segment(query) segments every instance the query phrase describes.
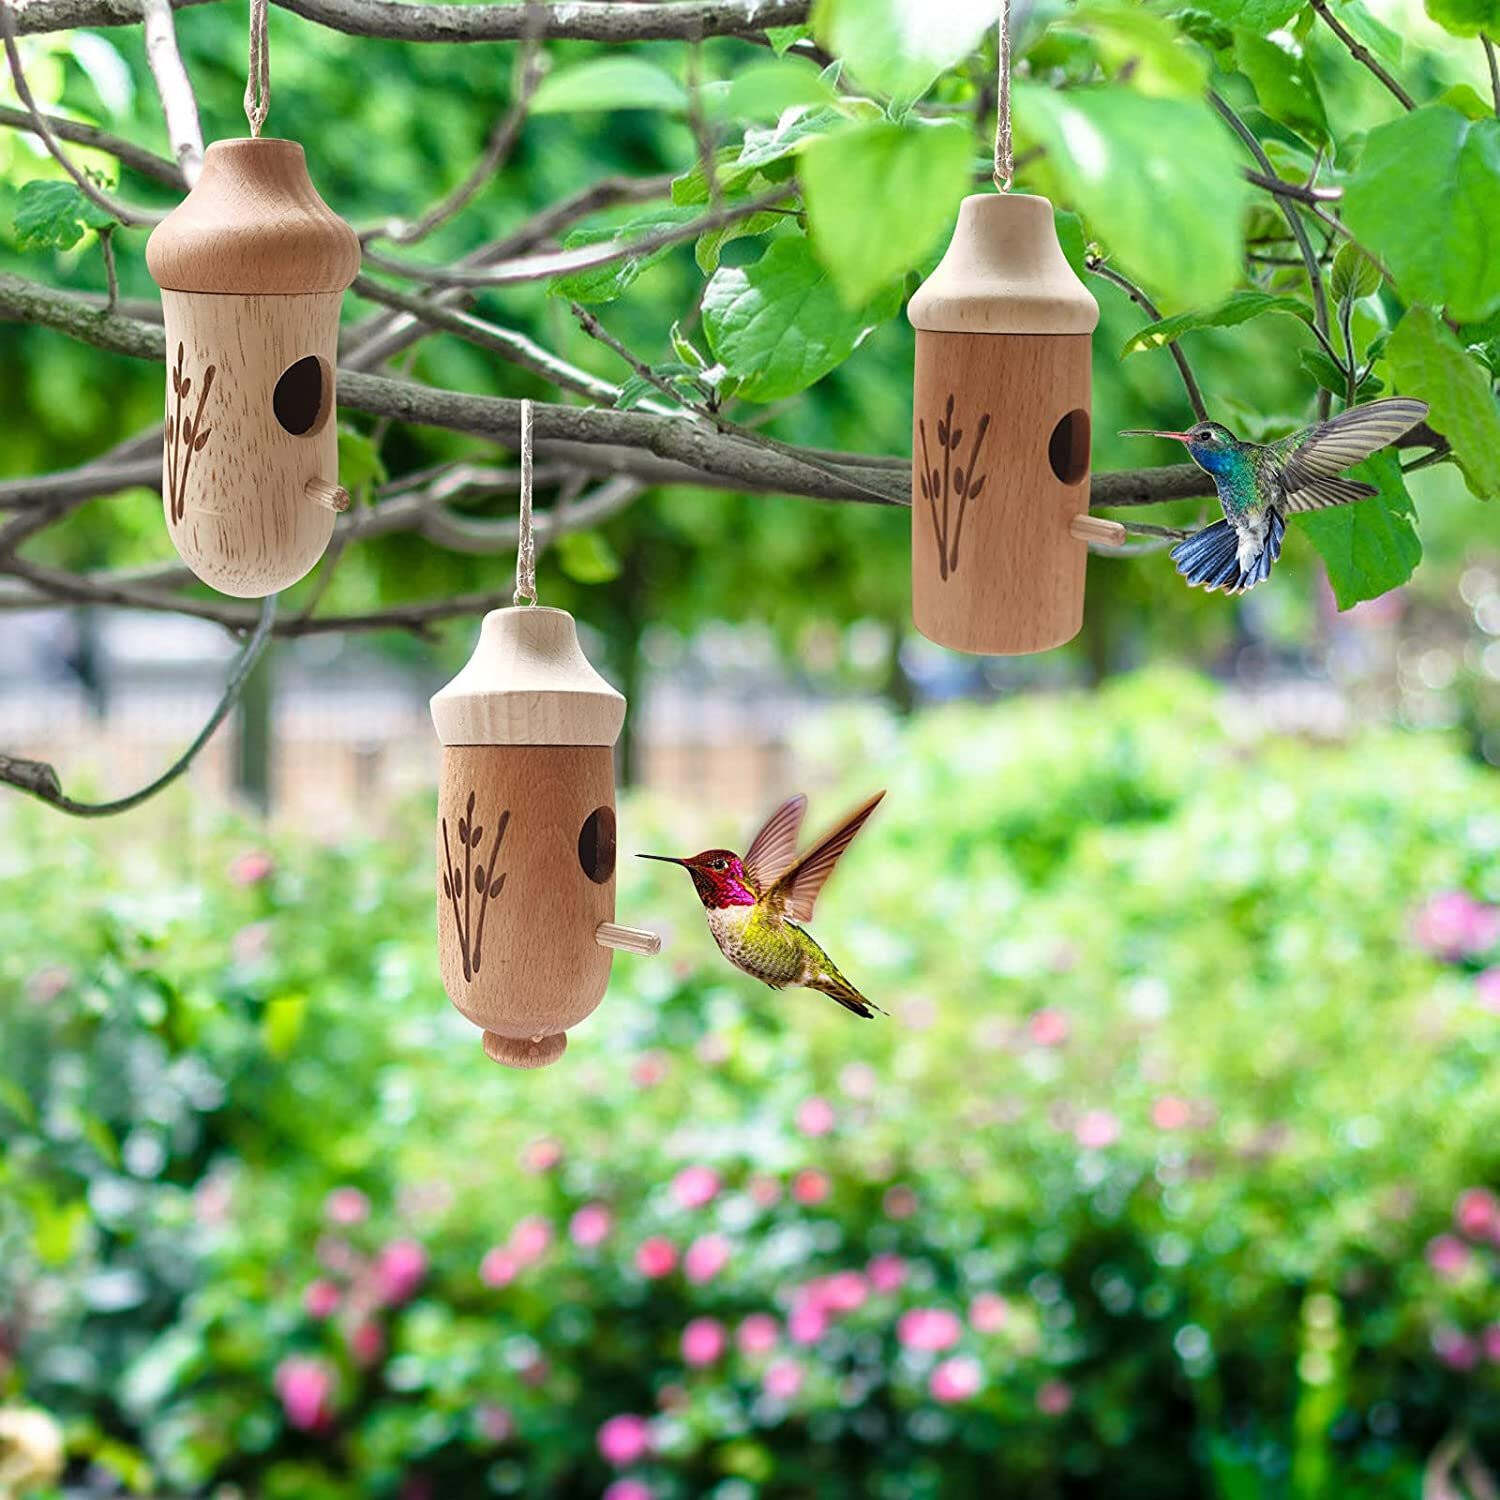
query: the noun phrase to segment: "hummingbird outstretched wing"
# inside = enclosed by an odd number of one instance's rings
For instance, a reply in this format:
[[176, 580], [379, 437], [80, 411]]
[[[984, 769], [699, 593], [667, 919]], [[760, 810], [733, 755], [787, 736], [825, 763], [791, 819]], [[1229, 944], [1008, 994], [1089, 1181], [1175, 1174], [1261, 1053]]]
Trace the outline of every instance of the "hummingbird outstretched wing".
[[1412, 398], [1389, 398], [1350, 408], [1337, 416], [1287, 437], [1272, 446], [1282, 460], [1281, 482], [1286, 495], [1285, 510], [1311, 510], [1344, 503], [1375, 493], [1375, 488], [1345, 479], [1336, 485], [1328, 483], [1349, 467], [1391, 443], [1424, 420], [1428, 412], [1428, 403]]
[[883, 789], [854, 811], [839, 825], [786, 869], [765, 892], [763, 899], [770, 910], [782, 913], [796, 922], [806, 922], [811, 919], [817, 897], [840, 858], [885, 794]]
[[759, 893], [765, 892], [792, 863], [795, 857], [798, 837], [807, 806], [807, 797], [799, 794], [784, 802], [770, 817], [755, 836], [742, 862], [745, 871]]

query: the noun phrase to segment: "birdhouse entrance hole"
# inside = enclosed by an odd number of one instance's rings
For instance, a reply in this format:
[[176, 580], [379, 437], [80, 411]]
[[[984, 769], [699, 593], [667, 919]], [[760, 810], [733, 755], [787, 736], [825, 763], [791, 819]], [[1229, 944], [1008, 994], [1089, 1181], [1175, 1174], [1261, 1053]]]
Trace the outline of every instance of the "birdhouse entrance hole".
[[1088, 473], [1091, 442], [1091, 428], [1089, 412], [1079, 407], [1065, 414], [1052, 430], [1048, 447], [1049, 464], [1056, 477], [1065, 484], [1075, 484]]
[[584, 822], [578, 841], [578, 856], [581, 867], [590, 880], [598, 884], [606, 883], [614, 873], [616, 853], [616, 827], [614, 811], [609, 807], [601, 806], [593, 811]]
[[326, 419], [330, 404], [331, 384], [324, 359], [314, 355], [307, 355], [290, 365], [277, 380], [273, 394], [273, 410], [279, 424], [292, 435], [309, 435], [320, 429]]

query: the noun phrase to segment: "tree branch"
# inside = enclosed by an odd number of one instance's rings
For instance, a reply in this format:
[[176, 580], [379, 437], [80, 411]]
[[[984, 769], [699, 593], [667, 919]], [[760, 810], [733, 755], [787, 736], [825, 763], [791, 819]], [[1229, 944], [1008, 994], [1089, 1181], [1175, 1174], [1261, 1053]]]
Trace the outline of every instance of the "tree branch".
[[202, 729], [179, 758], [151, 783], [124, 797], [100, 803], [79, 802], [64, 794], [56, 770], [47, 763], [0, 754], [0, 781], [23, 791], [70, 815], [89, 818], [120, 814], [143, 803], [179, 778], [203, 749], [236, 702], [244, 684], [270, 640], [276, 612], [276, 595], [270, 595], [262, 601], [257, 622], [228, 678], [222, 696]]
[[[187, 183], [180, 169], [175, 163], [131, 142], [91, 125], [50, 114], [42, 114], [42, 120], [59, 140], [105, 152], [136, 173], [179, 191], [186, 191]], [[36, 121], [28, 111], [0, 104], [0, 126], [40, 135]]]
[[204, 148], [197, 100], [178, 48], [171, 0], [142, 0], [145, 52], [161, 105], [169, 139], [178, 165], [188, 186], [196, 182], [201, 171]]
[[1328, 8], [1327, 0], [1311, 0], [1313, 8], [1350, 53], [1352, 57], [1363, 65], [1377, 78], [1409, 112], [1415, 108], [1414, 100], [1371, 52], [1350, 33]]
[[[1090, 256], [1085, 259], [1085, 269], [1122, 289], [1153, 323], [1161, 321], [1161, 313], [1144, 291], [1122, 274], [1107, 265], [1098, 257]], [[1199, 387], [1178, 341], [1172, 340], [1166, 346], [1176, 364], [1191, 407], [1197, 420], [1208, 420], [1208, 413]]]
[[[541, 39], [622, 43], [718, 36], [755, 36], [769, 28], [802, 24], [808, 19], [810, 0], [686, 0], [682, 3], [614, 3], [610, 0], [565, 0], [542, 6]], [[399, 0], [276, 0], [281, 7], [327, 28], [348, 34], [424, 43], [445, 42], [520, 41], [527, 33], [525, 6], [511, 3], [403, 3]], [[30, 0], [19, 16], [22, 34], [137, 24], [142, 20], [142, 0]], [[208, 0], [171, 0], [177, 10]]]

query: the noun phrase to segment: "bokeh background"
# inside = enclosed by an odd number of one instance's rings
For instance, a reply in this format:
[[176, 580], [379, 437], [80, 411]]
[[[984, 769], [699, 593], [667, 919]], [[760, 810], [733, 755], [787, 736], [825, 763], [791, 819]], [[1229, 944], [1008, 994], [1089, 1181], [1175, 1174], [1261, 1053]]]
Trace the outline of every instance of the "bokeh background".
[[[1238, 603], [1186, 592], [1163, 555], [1091, 560], [1085, 632], [1067, 649], [1018, 661], [956, 658], [909, 629], [905, 512], [672, 488], [543, 556], [541, 598], [577, 613], [590, 656], [631, 698], [620, 758], [622, 852], [743, 845], [781, 797], [806, 789], [817, 827], [881, 785], [889, 796], [820, 902], [815, 932], [889, 1018], [865, 1025], [813, 994], [773, 995], [722, 963], [682, 873], [621, 859], [619, 919], [666, 934], [659, 959], [616, 958], [609, 996], [553, 1070], [520, 1076], [491, 1067], [437, 978], [430, 855], [437, 750], [424, 704], [466, 655], [475, 627], [277, 643], [231, 722], [179, 786], [125, 819], [84, 826], [9, 794], [0, 801], [0, 1495], [653, 1497], [930, 1496], [1494, 1497], [1500, 1463], [1500, 525], [1446, 465], [1410, 474], [1425, 557], [1409, 585], [1342, 613], [1296, 527], [1272, 583]], [[125, 792], [177, 753], [214, 703], [233, 645], [206, 623], [93, 608], [0, 615], [0, 744], [56, 762], [75, 794]], [[356, 223], [417, 213], [480, 145], [511, 82], [504, 53], [348, 38], [273, 11], [274, 125], [303, 139], [323, 196]], [[0, 326], [1, 473], [41, 473], [101, 451], [155, 419], [161, 372], [28, 327]], [[696, 149], [681, 119], [634, 108], [534, 118], [500, 180], [442, 235], [454, 256], [606, 172], [682, 172]], [[819, 386], [772, 412], [777, 435], [820, 446], [907, 452], [911, 334], [894, 318]], [[26, 38], [27, 69], [42, 101], [162, 148], [138, 30]], [[1277, 318], [1194, 335], [1193, 361], [1216, 416], [1285, 431], [1311, 411], [1301, 325]], [[1141, 317], [1117, 289], [1098, 282], [1094, 467], [1168, 460], [1113, 433], [1184, 420], [1167, 356], [1116, 357]], [[350, 550], [324, 601], [342, 611], [505, 584], [510, 564], [402, 537]], [[40, 557], [69, 568], [150, 566], [170, 556], [154, 493], [85, 507], [47, 535]], [[176, 19], [211, 137], [239, 129], [244, 15], [208, 4]], [[1404, 43], [1404, 75], [1426, 90], [1487, 87], [1482, 54], [1401, 0], [1356, 9]], [[650, 267], [609, 310], [610, 325], [656, 359], [703, 284], [688, 246]], [[98, 290], [97, 244], [37, 257], [7, 240], [19, 184], [52, 171], [26, 135], [0, 130], [0, 268]], [[1307, 57], [1346, 142], [1390, 112], [1377, 84], [1323, 33], [1306, 34]], [[427, 339], [406, 368], [434, 385], [541, 396], [530, 377], [452, 339]], [[504, 317], [582, 365], [620, 376], [543, 287], [507, 290]], [[494, 451], [472, 439], [395, 427], [381, 450], [390, 473]], [[706, 76], [730, 77], [759, 51], [731, 40], [704, 48]], [[137, 254], [120, 265], [126, 297], [152, 296]], [[683, 48], [641, 49], [680, 75]], [[560, 44], [558, 66], [600, 49]]]

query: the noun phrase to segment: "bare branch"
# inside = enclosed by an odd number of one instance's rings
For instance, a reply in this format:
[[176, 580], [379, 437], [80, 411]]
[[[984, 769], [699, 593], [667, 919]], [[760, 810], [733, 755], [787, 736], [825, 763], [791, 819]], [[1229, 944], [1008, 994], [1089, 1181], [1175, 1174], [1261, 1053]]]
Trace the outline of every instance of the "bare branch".
[[178, 49], [171, 0], [142, 0], [145, 50], [163, 112], [169, 140], [182, 175], [189, 186], [195, 183], [201, 171], [204, 148], [196, 96]]
[[[59, 140], [102, 151], [114, 157], [125, 167], [141, 175], [178, 190], [186, 191], [186, 181], [176, 164], [146, 149], [94, 126], [51, 114], [43, 114], [41, 118]], [[0, 125], [33, 134], [40, 134], [35, 120], [29, 112], [0, 104]]]
[[[808, 19], [809, 0], [693, 0], [621, 4], [606, 0], [564, 0], [542, 6], [541, 40], [569, 39], [621, 43], [728, 35], [757, 36], [769, 28], [801, 24]], [[276, 0], [284, 8], [326, 27], [348, 34], [417, 42], [517, 42], [527, 35], [524, 7], [513, 3], [417, 4], [391, 0]], [[29, 34], [79, 28], [138, 24], [142, 18], [142, 0], [30, 0], [19, 16], [21, 32]], [[201, 4], [207, 0], [171, 0], [175, 9]]]
[[1315, 205], [1342, 200], [1344, 189], [1337, 187], [1316, 188], [1289, 182], [1277, 177], [1246, 169], [1241, 173], [1247, 181], [1279, 197], [1289, 198], [1299, 202]]
[[1489, 73], [1495, 112], [1500, 116], [1500, 61], [1497, 57], [1496, 45], [1490, 36], [1482, 33], [1481, 37]]
[[243, 686], [271, 638], [276, 611], [276, 595], [263, 599], [255, 626], [229, 676], [221, 698], [203, 728], [179, 758], [149, 784], [124, 797], [101, 803], [82, 803], [64, 794], [55, 769], [47, 763], [0, 755], [0, 782], [12, 785], [63, 812], [80, 817], [91, 818], [119, 814], [136, 807], [167, 787], [186, 771], [226, 717], [237, 700]]
[[1311, 0], [1313, 8], [1343, 44], [1354, 59], [1362, 64], [1387, 88], [1406, 110], [1411, 111], [1415, 108], [1414, 100], [1401, 85], [1366, 47], [1355, 38], [1331, 12], [1326, 0]]

